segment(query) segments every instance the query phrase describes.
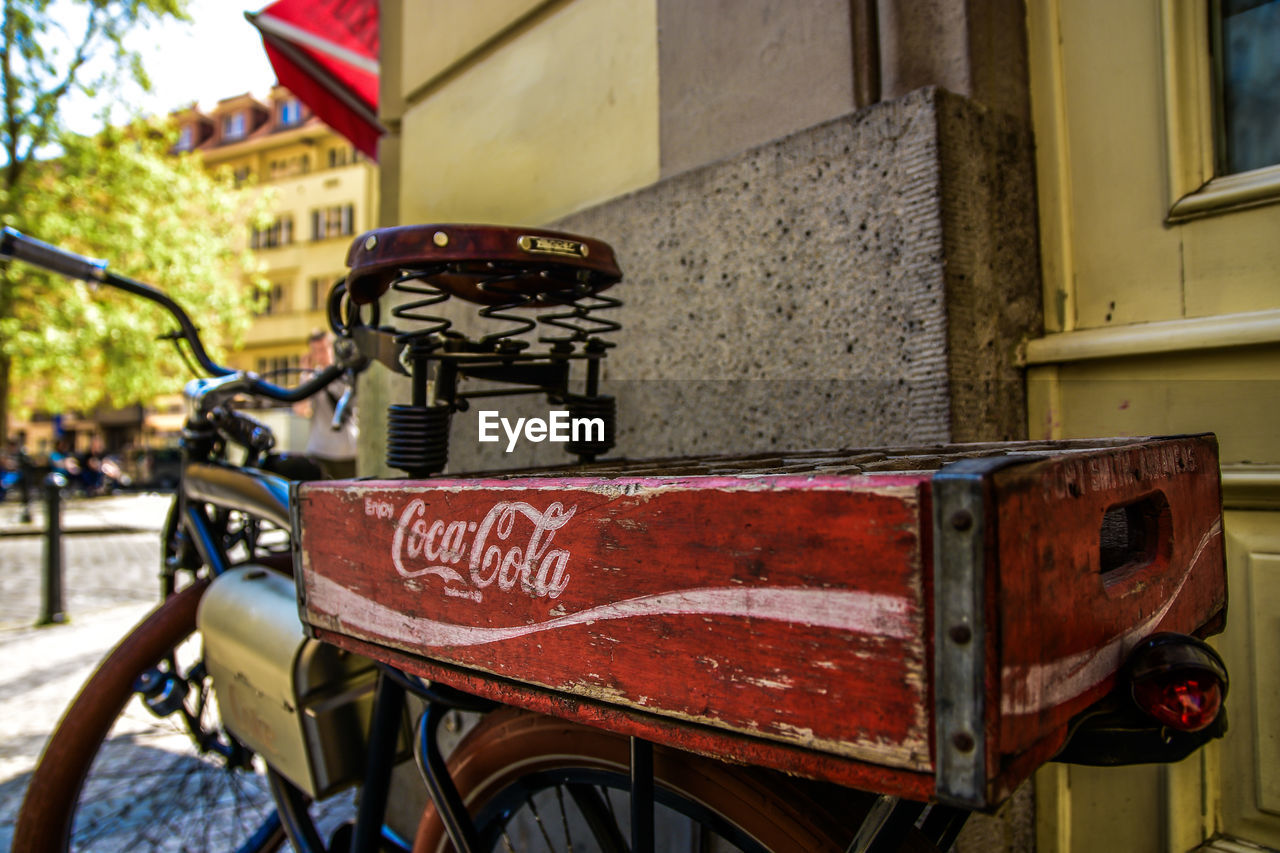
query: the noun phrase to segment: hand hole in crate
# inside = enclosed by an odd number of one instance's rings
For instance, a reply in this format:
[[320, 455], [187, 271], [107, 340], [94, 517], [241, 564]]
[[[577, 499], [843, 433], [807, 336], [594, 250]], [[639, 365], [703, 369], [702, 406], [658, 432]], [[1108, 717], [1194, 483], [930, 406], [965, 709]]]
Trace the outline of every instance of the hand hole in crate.
[[1168, 563], [1171, 547], [1171, 520], [1168, 500], [1162, 492], [1157, 491], [1133, 501], [1110, 507], [1104, 514], [1099, 530], [1099, 545], [1100, 549], [1099, 570], [1109, 587], [1127, 580], [1149, 566]]

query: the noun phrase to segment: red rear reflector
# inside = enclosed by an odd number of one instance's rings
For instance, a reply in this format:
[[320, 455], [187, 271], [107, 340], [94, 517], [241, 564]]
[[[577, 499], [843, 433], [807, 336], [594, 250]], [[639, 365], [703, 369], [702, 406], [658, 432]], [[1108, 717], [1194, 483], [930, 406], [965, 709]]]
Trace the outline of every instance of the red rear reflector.
[[1140, 708], [1165, 726], [1186, 732], [1195, 732], [1207, 727], [1216, 719], [1222, 704], [1223, 693], [1221, 681], [1209, 672], [1175, 672], [1149, 675], [1133, 684], [1133, 698]]

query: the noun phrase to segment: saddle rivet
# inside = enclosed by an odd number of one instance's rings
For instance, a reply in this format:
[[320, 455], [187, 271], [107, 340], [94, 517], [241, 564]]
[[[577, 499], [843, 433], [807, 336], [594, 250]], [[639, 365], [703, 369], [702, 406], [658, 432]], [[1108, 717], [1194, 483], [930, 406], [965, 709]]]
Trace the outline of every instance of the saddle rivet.
[[448, 235], [442, 231], [436, 231], [433, 236], [433, 241], [436, 246], [442, 248], [448, 245], [449, 239]]
[[367, 252], [373, 250], [377, 244], [377, 238], [375, 235], [371, 235], [364, 241], [364, 248]]

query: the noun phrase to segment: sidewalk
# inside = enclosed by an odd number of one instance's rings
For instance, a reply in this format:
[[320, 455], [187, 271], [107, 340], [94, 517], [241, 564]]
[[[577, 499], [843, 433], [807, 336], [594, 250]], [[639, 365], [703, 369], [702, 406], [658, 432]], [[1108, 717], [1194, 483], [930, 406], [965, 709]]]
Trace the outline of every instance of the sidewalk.
[[[161, 535], [171, 497], [158, 493], [93, 498], [73, 498], [64, 502], [62, 512], [64, 571], [63, 583], [65, 612], [73, 620], [104, 608], [124, 603], [157, 601]], [[33, 625], [42, 612], [45, 519], [43, 505], [32, 507], [33, 523], [21, 524], [19, 504], [11, 500], [0, 503], [0, 635], [9, 630]]]
[[[173, 496], [159, 493], [126, 494], [97, 497], [70, 497], [63, 500], [61, 518], [63, 530], [73, 533], [143, 531], [160, 532]], [[0, 503], [0, 537], [27, 536], [42, 536], [45, 530], [43, 493], [34, 493], [30, 506], [31, 522], [22, 522], [22, 507], [12, 494]]]
[[107, 497], [68, 499], [63, 506], [64, 598], [69, 623], [39, 628], [33, 627], [41, 611], [44, 521], [43, 505], [33, 504], [33, 524], [20, 523], [20, 506], [11, 499], [0, 504], [0, 852], [10, 849], [13, 823], [31, 771], [53, 726], [100, 659], [159, 600], [160, 535], [171, 498], [167, 495], [143, 494]]

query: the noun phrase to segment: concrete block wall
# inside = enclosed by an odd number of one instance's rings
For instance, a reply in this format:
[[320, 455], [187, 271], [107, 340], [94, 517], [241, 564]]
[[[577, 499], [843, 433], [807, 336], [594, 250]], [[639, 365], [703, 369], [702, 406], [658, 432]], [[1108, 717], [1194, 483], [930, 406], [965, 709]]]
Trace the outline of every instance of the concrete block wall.
[[[619, 398], [618, 452], [631, 457], [1017, 438], [1026, 429], [1022, 384], [1014, 363], [1016, 342], [1039, 324], [1036, 242], [1029, 138], [1019, 123], [938, 88], [926, 88], [822, 124], [548, 224], [604, 240], [614, 247], [626, 278], [611, 292], [626, 304], [610, 314], [624, 326], [606, 362], [604, 390]], [[500, 445], [478, 443], [476, 409], [455, 415], [449, 472], [568, 462], [559, 445], [524, 443], [510, 455]], [[403, 382], [362, 394], [362, 423], [372, 445], [382, 416], [370, 406], [408, 399]], [[506, 398], [496, 407], [507, 417], [546, 415], [542, 399]], [[460, 329], [481, 329], [473, 309], [455, 301], [451, 308]]]

